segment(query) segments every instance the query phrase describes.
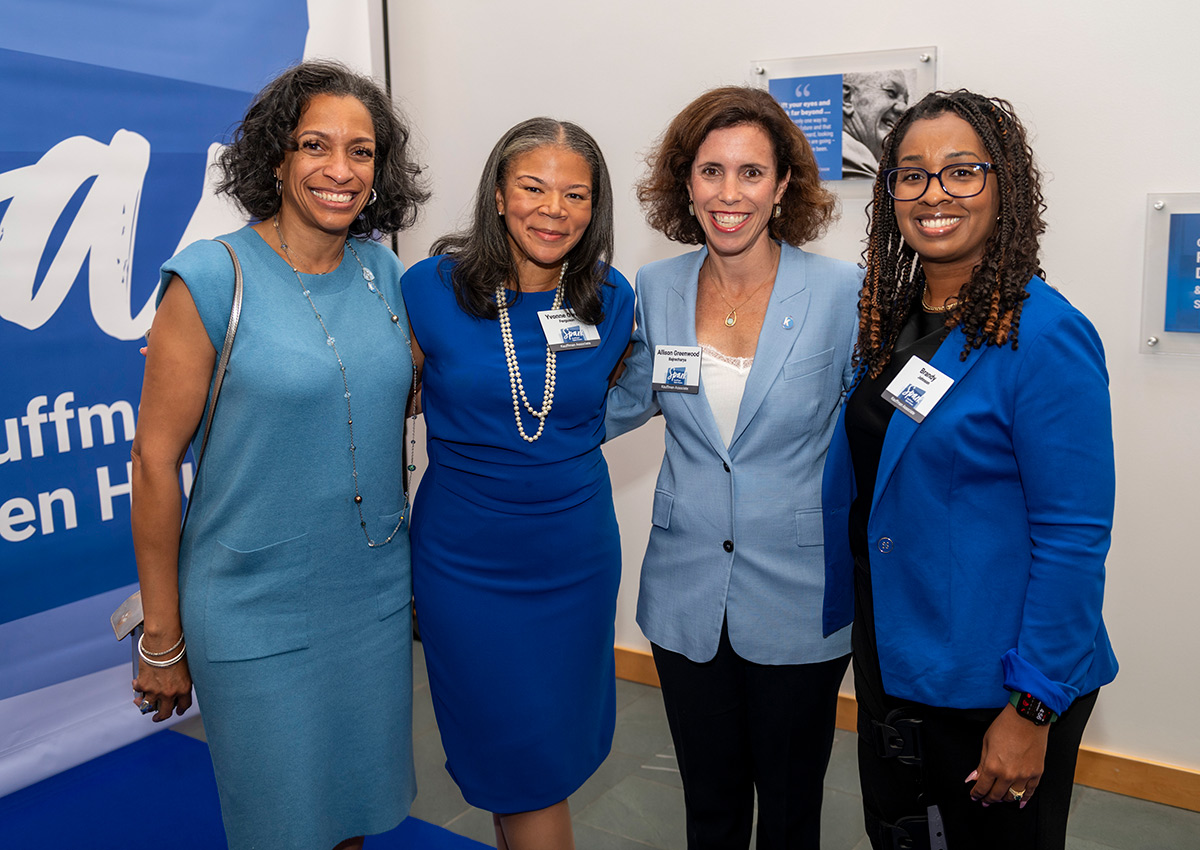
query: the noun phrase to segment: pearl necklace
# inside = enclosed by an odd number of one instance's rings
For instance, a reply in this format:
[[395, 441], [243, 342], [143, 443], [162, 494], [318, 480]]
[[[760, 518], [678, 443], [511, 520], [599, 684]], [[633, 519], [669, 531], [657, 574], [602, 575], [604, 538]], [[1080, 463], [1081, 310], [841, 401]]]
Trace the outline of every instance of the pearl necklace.
[[[552, 407], [555, 387], [556, 354], [547, 344], [543, 404], [542, 410], [535, 410], [528, 401], [523, 385], [513, 339], [504, 284], [500, 283], [495, 290], [499, 321], [509, 376], [513, 403], [514, 416], [519, 434], [526, 442], [533, 443], [543, 434], [546, 419]], [[531, 415], [540, 421], [535, 435], [529, 437], [524, 430], [521, 415], [522, 406]], [[552, 307], [555, 311], [561, 308], [563, 300], [563, 283], [568, 263], [563, 261]]]
[[[408, 477], [404, 481], [404, 505], [399, 519], [395, 527], [381, 543], [373, 540], [368, 530], [362, 507], [363, 500], [359, 490], [351, 402], [351, 396], [346, 375], [346, 369], [336, 345], [334, 337], [330, 334], [320, 313], [316, 307], [311, 295], [291, 257], [289, 247], [282, 237], [277, 214], [274, 218], [274, 227], [289, 266], [300, 284], [302, 293], [308, 302], [325, 334], [327, 344], [332, 350], [338, 363], [344, 388], [344, 397], [346, 401], [354, 493], [354, 502], [360, 518], [360, 525], [370, 548], [381, 547], [391, 542], [405, 521], [409, 506]], [[393, 311], [384, 294], [375, 284], [373, 272], [361, 262], [348, 238], [343, 253], [348, 250], [359, 265], [362, 276], [369, 290], [378, 296], [390, 316], [392, 323], [401, 329], [409, 346], [410, 358], [412, 362], [411, 340], [400, 324], [398, 315]], [[413, 472], [416, 468], [414, 463], [416, 410], [411, 415], [413, 430], [410, 438], [408, 472]], [[417, 375], [415, 362], [413, 362], [412, 388], [416, 386]]]

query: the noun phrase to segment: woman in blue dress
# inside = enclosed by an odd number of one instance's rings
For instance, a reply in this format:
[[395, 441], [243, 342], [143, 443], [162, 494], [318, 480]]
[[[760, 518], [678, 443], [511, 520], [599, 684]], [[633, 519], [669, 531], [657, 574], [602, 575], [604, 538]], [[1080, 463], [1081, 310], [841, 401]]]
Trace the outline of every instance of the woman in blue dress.
[[137, 701], [159, 721], [189, 709], [192, 679], [202, 708], [230, 848], [319, 850], [361, 848], [363, 835], [391, 830], [406, 816], [415, 792], [411, 747], [411, 599], [402, 431], [413, 371], [395, 256], [368, 236], [408, 227], [425, 195], [407, 151], [408, 131], [376, 84], [332, 63], [305, 63], [284, 73], [256, 98], [222, 158], [222, 191], [234, 197], [255, 222], [223, 238], [237, 253], [245, 278], [241, 320], [194, 489], [188, 525], [180, 535], [179, 467], [190, 442], [196, 447], [233, 298], [234, 272], [226, 248], [211, 240], [192, 244], [163, 266], [163, 291], [149, 350], [133, 459], [133, 533], [146, 620]]
[[615, 719], [614, 616], [622, 557], [608, 474], [601, 448], [608, 383], [631, 337], [634, 298], [628, 282], [609, 265], [612, 251], [612, 192], [606, 166], [595, 140], [577, 125], [537, 117], [511, 128], [494, 147], [480, 180], [471, 227], [436, 242], [433, 257], [414, 266], [403, 278], [403, 293], [412, 328], [428, 434], [429, 466], [420, 484], [412, 526], [414, 588], [434, 705], [450, 772], [469, 803], [493, 812], [498, 848], [509, 850], [573, 847], [567, 798], [595, 771], [610, 749]]

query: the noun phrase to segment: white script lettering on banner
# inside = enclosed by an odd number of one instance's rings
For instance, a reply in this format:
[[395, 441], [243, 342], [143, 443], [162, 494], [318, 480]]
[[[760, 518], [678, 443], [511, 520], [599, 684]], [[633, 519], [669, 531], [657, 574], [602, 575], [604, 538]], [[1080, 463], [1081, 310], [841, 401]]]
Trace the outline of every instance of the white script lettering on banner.
[[[132, 340], [144, 335], [154, 314], [155, 292], [135, 315], [131, 303], [131, 267], [139, 204], [150, 157], [150, 144], [141, 134], [119, 129], [108, 145], [84, 136], [68, 137], [54, 146], [35, 164], [0, 173], [0, 201], [12, 198], [0, 236], [0, 267], [5, 268], [6, 284], [0, 291], [0, 317], [32, 330], [43, 326], [63, 303], [85, 260], [89, 263], [88, 282], [91, 311], [100, 330], [119, 340]], [[95, 177], [36, 294], [34, 288], [38, 264], [59, 216], [82, 185]], [[42, 246], [43, 250], [30, 250], [30, 246]]]

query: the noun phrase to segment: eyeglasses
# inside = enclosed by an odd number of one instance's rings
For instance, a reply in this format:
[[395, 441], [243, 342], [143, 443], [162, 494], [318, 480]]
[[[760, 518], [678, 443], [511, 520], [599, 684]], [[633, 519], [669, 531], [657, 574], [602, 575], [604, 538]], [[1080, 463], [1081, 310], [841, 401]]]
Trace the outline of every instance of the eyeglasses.
[[883, 170], [883, 176], [888, 193], [897, 201], [914, 201], [922, 197], [927, 190], [931, 179], [936, 177], [944, 192], [951, 197], [966, 198], [976, 196], [984, 190], [988, 172], [994, 168], [991, 163], [979, 162], [961, 162], [949, 164], [935, 174], [919, 167], [900, 167]]

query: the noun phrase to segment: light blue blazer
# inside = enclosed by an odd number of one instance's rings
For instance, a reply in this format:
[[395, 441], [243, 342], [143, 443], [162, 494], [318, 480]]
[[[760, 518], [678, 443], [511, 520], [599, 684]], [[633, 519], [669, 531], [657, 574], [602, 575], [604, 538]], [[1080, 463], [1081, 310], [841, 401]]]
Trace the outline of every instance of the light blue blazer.
[[730, 446], [722, 441], [702, 383], [699, 394], [655, 392], [650, 387], [655, 345], [696, 345], [697, 280], [707, 249], [643, 266], [637, 276], [636, 331], [622, 377], [609, 393], [606, 422], [608, 440], [639, 426], [661, 409], [666, 425], [665, 454], [654, 496], [651, 534], [642, 567], [637, 620], [648, 640], [700, 663], [714, 658], [725, 618], [732, 647], [741, 657], [759, 664], [797, 664], [828, 660], [849, 653], [849, 628], [822, 636], [821, 615], [824, 584], [821, 474], [830, 437], [851, 375], [850, 360], [857, 327], [856, 307], [863, 272], [851, 264], [804, 252], [785, 244]]
[[[1115, 479], [1109, 393], [1102, 345], [1091, 323], [1039, 277], [1030, 281], [1019, 324], [1018, 348], [985, 346], [960, 359], [965, 340], [962, 330], [952, 331], [930, 362], [955, 382], [919, 425], [896, 410], [890, 420], [880, 458], [868, 531], [877, 642], [884, 689], [894, 697], [949, 708], [1002, 707], [1011, 690], [1029, 691], [1061, 714], [1075, 698], [1113, 680], [1118, 667], [1100, 614], [1114, 503]], [[853, 562], [847, 534], [848, 511], [856, 490], [843, 414], [834, 433], [825, 472], [827, 583], [826, 630], [836, 635], [853, 617]]]

